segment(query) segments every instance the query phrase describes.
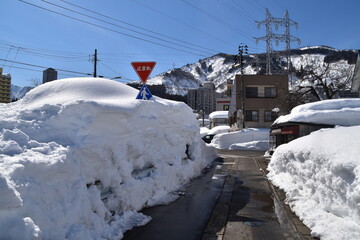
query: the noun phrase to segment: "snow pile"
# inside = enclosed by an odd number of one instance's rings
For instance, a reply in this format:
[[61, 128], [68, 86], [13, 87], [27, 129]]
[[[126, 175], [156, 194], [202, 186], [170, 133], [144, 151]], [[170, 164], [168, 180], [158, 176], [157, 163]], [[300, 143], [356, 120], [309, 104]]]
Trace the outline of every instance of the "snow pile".
[[275, 150], [268, 168], [269, 172], [268, 176], [271, 181], [286, 192], [287, 202], [304, 223], [312, 230], [312, 235], [324, 239], [360, 239], [360, 151], [359, 147], [360, 137], [360, 126], [352, 127], [338, 127], [334, 129], [324, 129], [282, 145]]
[[137, 212], [144, 207], [168, 203], [178, 197], [173, 192], [196, 175], [213, 160], [216, 156], [205, 156], [206, 148], [200, 137], [198, 123], [191, 109], [182, 103], [155, 98], [150, 101], [134, 100], [139, 91], [112, 80], [87, 78], [57, 80], [40, 86], [32, 90], [20, 101], [10, 104], [0, 104], [0, 217], [0, 235], [2, 239], [121, 239], [125, 231], [133, 227], [146, 224], [151, 218]]
[[206, 127], [200, 127], [200, 136], [203, 137], [208, 134], [208, 132], [211, 130]]
[[225, 133], [229, 132], [230, 128], [230, 126], [221, 125], [219, 126], [214, 127], [207, 132], [207, 135], [215, 135], [223, 133]]
[[257, 128], [247, 128], [239, 131], [227, 133], [220, 134], [215, 136], [211, 143], [212, 146], [219, 149], [247, 150], [262, 151], [268, 150], [269, 136], [269, 129], [265, 128], [255, 129]]
[[360, 99], [337, 99], [333, 100], [327, 100], [311, 103], [306, 104], [298, 106], [292, 109], [291, 113], [287, 115], [281, 116], [273, 123], [278, 124], [286, 122], [302, 122], [323, 124], [336, 125], [349, 126], [356, 125], [360, 125]]

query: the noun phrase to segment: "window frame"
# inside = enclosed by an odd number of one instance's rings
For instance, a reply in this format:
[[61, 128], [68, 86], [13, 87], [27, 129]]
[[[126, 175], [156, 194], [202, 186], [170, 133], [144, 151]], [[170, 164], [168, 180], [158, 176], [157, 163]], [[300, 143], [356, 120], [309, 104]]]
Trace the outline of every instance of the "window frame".
[[[245, 121], [252, 122], [259, 122], [259, 110], [245, 110]], [[254, 114], [252, 113], [256, 113], [256, 119], [254, 119]], [[251, 115], [249, 115], [249, 112], [251, 112]], [[248, 117], [251, 116], [251, 118]]]

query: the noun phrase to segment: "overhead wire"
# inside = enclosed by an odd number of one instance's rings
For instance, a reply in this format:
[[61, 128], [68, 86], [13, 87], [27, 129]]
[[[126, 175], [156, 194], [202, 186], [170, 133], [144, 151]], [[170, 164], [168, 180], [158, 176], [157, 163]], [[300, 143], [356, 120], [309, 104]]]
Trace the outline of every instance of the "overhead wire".
[[46, 0], [39, 0], [46, 3], [57, 7], [74, 13], [93, 19], [110, 25], [124, 29], [128, 31], [132, 32], [151, 38], [164, 42], [178, 46], [190, 49], [204, 53], [208, 54], [212, 54], [212, 53], [201, 50], [188, 46], [171, 41], [163, 39], [159, 37], [153, 36], [149, 34], [144, 33], [127, 27], [121, 26], [117, 24], [107, 21], [91, 16], [88, 15], [75, 10], [70, 9], [66, 7], [61, 6], [57, 4], [55, 4]]
[[149, 9], [170, 19], [183, 25], [193, 29], [206, 35], [212, 38], [227, 44], [229, 45], [233, 45], [233, 44], [223, 39], [219, 38], [219, 37], [204, 31], [204, 30], [197, 28], [192, 25], [178, 19], [168, 14], [162, 12], [158, 10], [136, 0], [132, 0], [132, 2]]
[[54, 13], [58, 15], [66, 17], [83, 23], [100, 28], [106, 30], [116, 33], [133, 38], [139, 40], [150, 43], [160, 46], [170, 49], [171, 49], [184, 52], [193, 55], [199, 56], [206, 57], [205, 55], [198, 53], [191, 52], [183, 49], [177, 48], [160, 43], [139, 37], [126, 33], [122, 32], [106, 27], [93, 23], [84, 20], [71, 16], [52, 10], [26, 1], [24, 0], [18, 0], [18, 1], [43, 10]]
[[[15, 61], [7, 60], [8, 61], [6, 62], [11, 62], [17, 64], [29, 66], [41, 68], [49, 68], [49, 67], [38, 65], [27, 63]], [[83, 75], [90, 75], [92, 74], [80, 72], [69, 70], [67, 70], [56, 68], [56, 70], [66, 72], [78, 74]], [[0, 58], [0, 61], [6, 61], [5, 59]]]
[[144, 28], [115, 18], [109, 16], [92, 10], [69, 2], [64, 0], [59, 0], [65, 3], [76, 7], [94, 14], [96, 14], [121, 23], [129, 26], [137, 28], [144, 31], [159, 35], [160, 36], [164, 37], [180, 42], [200, 48], [207, 50], [216, 52], [220, 52], [220, 51], [204, 47], [205, 46], [196, 45], [196, 44], [185, 41], [169, 36], [150, 30]]
[[245, 20], [246, 20], [251, 23], [255, 23], [255, 20], [252, 19], [248, 16], [240, 12], [238, 8], [236, 7], [235, 7], [229, 3], [224, 1], [218, 0], [216, 1], [218, 2], [225, 7], [229, 9], [237, 14], [239, 14], [243, 16]]
[[250, 37], [241, 31], [239, 30], [234, 26], [228, 23], [222, 19], [208, 12], [185, 0], [180, 0], [183, 2], [189, 6], [190, 6], [200, 12], [209, 17], [215, 21], [216, 21], [225, 26], [231, 30], [236, 32], [246, 38], [251, 39]]

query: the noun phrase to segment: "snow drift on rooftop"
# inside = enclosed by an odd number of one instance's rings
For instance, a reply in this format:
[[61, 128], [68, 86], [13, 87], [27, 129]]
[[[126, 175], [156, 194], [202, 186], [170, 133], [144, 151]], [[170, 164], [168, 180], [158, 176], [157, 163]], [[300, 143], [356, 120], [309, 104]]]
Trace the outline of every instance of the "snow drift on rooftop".
[[292, 109], [290, 114], [279, 117], [273, 124], [278, 124], [288, 122], [301, 122], [322, 124], [337, 125], [347, 126], [360, 125], [360, 99], [336, 99], [332, 100], [327, 100], [310, 103], [301, 105], [296, 107]]

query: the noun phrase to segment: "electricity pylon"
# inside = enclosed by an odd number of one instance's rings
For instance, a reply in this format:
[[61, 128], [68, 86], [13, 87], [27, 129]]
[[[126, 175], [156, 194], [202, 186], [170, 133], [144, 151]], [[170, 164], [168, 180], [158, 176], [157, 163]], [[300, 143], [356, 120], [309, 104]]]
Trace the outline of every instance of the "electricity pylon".
[[[266, 53], [266, 74], [272, 74], [271, 69], [271, 60], [273, 49], [271, 43], [274, 39], [277, 46], [278, 46], [280, 42], [285, 42], [285, 50], [287, 54], [287, 69], [289, 72], [290, 62], [290, 42], [297, 41], [300, 46], [301, 42], [299, 38], [294, 37], [290, 35], [290, 26], [295, 25], [296, 28], [298, 28], [298, 23], [294, 21], [289, 18], [288, 10], [287, 9], [283, 18], [273, 18], [268, 9], [266, 7], [266, 19], [263, 21], [256, 21], [258, 24], [258, 29], [263, 23], [266, 28], [266, 36], [257, 38], [255, 38], [257, 44], [259, 40], [265, 40], [267, 48]], [[275, 30], [276, 32], [280, 26], [285, 28], [283, 34], [274, 33], [272, 26], [275, 25]]]

